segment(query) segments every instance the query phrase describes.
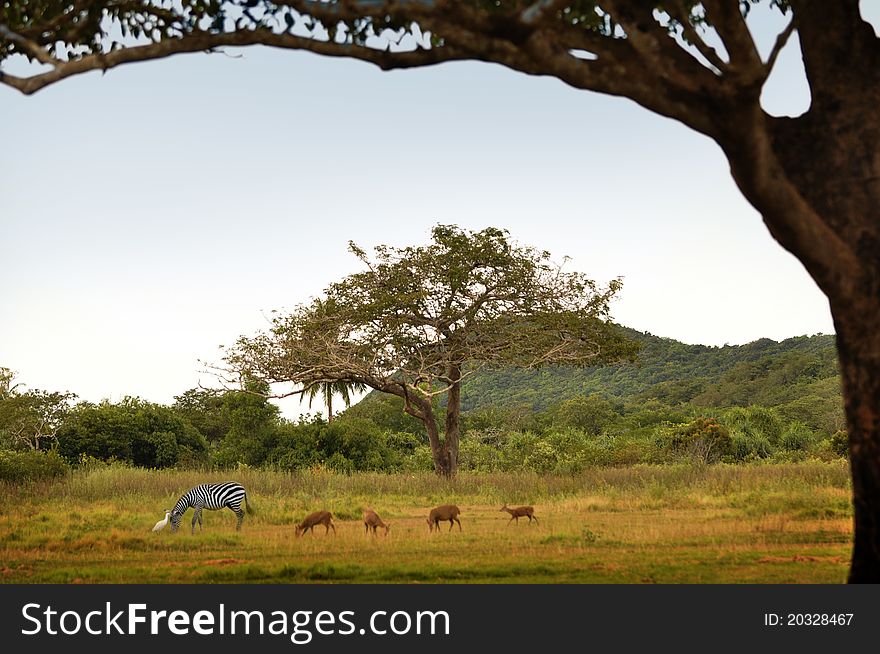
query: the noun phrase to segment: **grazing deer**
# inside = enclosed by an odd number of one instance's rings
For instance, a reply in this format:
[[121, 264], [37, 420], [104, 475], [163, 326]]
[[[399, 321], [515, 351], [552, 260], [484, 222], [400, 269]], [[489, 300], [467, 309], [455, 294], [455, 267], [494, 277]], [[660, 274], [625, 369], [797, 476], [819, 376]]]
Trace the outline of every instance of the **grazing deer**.
[[324, 526], [326, 535], [332, 527], [335, 536], [336, 532], [332, 518], [332, 514], [327, 510], [315, 512], [307, 515], [299, 525], [297, 525], [295, 530], [296, 536], [304, 535], [308, 530], [313, 533], [314, 527], [320, 524]]
[[376, 535], [376, 531], [378, 527], [384, 528], [386, 537], [387, 536], [391, 525], [384, 523], [378, 514], [371, 509], [367, 508], [363, 513], [363, 520], [365, 527], [365, 533], [368, 533], [371, 528], [374, 536]]
[[433, 531], [435, 527], [439, 530], [439, 521], [450, 521], [450, 532], [453, 528], [454, 522], [458, 524], [460, 532], [462, 529], [458, 516], [461, 513], [459, 508], [455, 505], [441, 505], [431, 510], [426, 522], [429, 526], [429, 531]]
[[530, 526], [533, 519], [537, 524], [538, 518], [534, 514], [534, 508], [531, 506], [507, 507], [506, 502], [503, 507], [499, 510], [508, 512], [511, 516], [507, 526], [515, 519], [518, 525], [518, 517], [528, 517]]

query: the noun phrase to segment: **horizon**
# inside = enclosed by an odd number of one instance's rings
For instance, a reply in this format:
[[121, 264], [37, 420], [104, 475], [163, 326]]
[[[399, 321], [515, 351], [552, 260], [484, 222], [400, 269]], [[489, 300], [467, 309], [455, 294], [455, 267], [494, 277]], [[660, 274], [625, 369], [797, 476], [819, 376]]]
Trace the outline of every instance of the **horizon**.
[[[647, 331], [634, 329], [615, 322], [618, 327], [631, 330], [643, 335], [690, 346], [714, 349], [739, 348], [761, 341], [770, 341], [777, 344], [800, 338], [837, 337], [834, 333], [818, 333], [794, 335], [781, 339], [760, 337], [745, 343], [725, 343], [721, 345], [711, 345], [700, 343], [687, 343], [671, 337], [664, 336]], [[68, 392], [76, 393], [76, 401], [97, 404], [104, 402], [117, 403], [126, 398], [142, 399], [155, 404], [171, 406], [176, 398], [192, 388], [182, 389], [175, 394], [170, 401], [157, 401], [134, 394], [120, 393], [116, 397], [84, 398], [77, 394], [75, 389], [49, 388], [36, 387], [29, 384], [23, 375], [16, 374], [15, 379], [18, 385], [29, 390]], [[282, 417], [289, 420], [297, 419], [305, 415], [320, 415], [326, 418], [322, 400], [315, 399], [310, 409], [306, 400], [298, 400], [295, 396], [284, 398], [268, 397], [269, 401], [279, 407]], [[352, 400], [350, 406], [354, 406], [368, 395], [376, 391], [370, 389], [363, 393], [352, 393]], [[626, 362], [617, 362], [598, 366], [584, 366], [584, 369], [621, 365]], [[199, 386], [193, 388], [228, 391], [235, 390], [230, 388], [211, 388]], [[336, 414], [342, 413], [344, 409], [335, 411]], [[297, 403], [296, 407], [292, 406], [295, 399]], [[13, 374], [21, 372], [13, 370]], [[295, 408], [299, 413], [294, 413]]]

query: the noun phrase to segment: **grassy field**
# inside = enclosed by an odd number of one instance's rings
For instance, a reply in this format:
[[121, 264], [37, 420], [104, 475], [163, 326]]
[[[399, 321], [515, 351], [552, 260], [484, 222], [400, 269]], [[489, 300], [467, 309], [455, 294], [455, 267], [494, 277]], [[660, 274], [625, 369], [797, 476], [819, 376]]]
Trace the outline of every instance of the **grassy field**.
[[[77, 471], [61, 481], [28, 487], [0, 486], [0, 581], [6, 583], [301, 582], [658, 583], [842, 583], [846, 577], [852, 531], [849, 477], [845, 462], [779, 465], [605, 468], [572, 477], [466, 474], [449, 483], [430, 475], [332, 474], [320, 472], [289, 474], [245, 469], [236, 472], [152, 471], [112, 466]], [[236, 533], [234, 515], [228, 510], [204, 513], [204, 531], [192, 536], [188, 512], [178, 533], [149, 531], [183, 491], [198, 483], [229, 479], [243, 482], [256, 511]], [[429, 533], [425, 520], [429, 507], [449, 501], [461, 506], [463, 531]], [[306, 513], [323, 507], [334, 512], [338, 535], [325, 536], [322, 527], [302, 538], [294, 538], [293, 524]], [[541, 525], [511, 524], [499, 509], [503, 502], [533, 504]], [[392, 525], [390, 536], [366, 537], [360, 518], [363, 506], [372, 506]]]

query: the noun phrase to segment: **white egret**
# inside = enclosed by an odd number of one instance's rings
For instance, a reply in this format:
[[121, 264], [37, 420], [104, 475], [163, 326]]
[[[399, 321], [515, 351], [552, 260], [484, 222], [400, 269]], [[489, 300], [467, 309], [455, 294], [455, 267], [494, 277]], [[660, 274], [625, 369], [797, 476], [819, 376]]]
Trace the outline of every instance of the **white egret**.
[[167, 525], [171, 511], [166, 509], [165, 514], [165, 518], [156, 523], [152, 530], [153, 532], [157, 532], [163, 529]]

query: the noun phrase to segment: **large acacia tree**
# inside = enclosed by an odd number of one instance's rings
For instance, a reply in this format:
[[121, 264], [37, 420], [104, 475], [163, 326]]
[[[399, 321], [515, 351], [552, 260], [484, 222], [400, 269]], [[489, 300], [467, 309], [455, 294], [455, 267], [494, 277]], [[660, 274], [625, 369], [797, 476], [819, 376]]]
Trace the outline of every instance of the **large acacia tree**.
[[[372, 260], [362, 248], [349, 244], [366, 269], [329, 286], [321, 298], [275, 317], [271, 330], [253, 337], [243, 337], [226, 352], [226, 372], [258, 378], [270, 384], [291, 383], [299, 388], [276, 396], [308, 393], [317, 386], [344, 382], [357, 384], [401, 398], [405, 412], [424, 423], [437, 473], [451, 477], [456, 471], [459, 451], [461, 392], [468, 377], [487, 366], [593, 365], [634, 356], [638, 345], [624, 338], [608, 318], [609, 303], [621, 285], [616, 279], [602, 289], [581, 273], [565, 271], [550, 261], [549, 253], [514, 244], [504, 230], [489, 228], [474, 233], [443, 224], [434, 228], [430, 245], [399, 248], [379, 245]], [[446, 397], [445, 417], [438, 414], [439, 396]]]
[[[880, 582], [880, 342], [876, 327], [880, 322], [880, 114], [880, 46], [873, 28], [861, 18], [858, 0], [667, 0], [603, 0], [599, 2], [567, 0], [193, 0], [142, 2], [61, 0], [33, 0], [0, 4], [0, 65], [17, 52], [42, 65], [31, 76], [1, 75], [0, 82], [28, 94], [68, 76], [130, 62], [235, 45], [261, 44], [360, 59], [390, 70], [468, 59], [497, 63], [528, 74], [553, 76], [574, 87], [629, 98], [651, 111], [675, 119], [717, 142], [727, 157], [733, 177], [745, 197], [761, 214], [772, 236], [799, 259], [828, 298], [835, 323], [849, 434], [855, 522], [855, 534], [850, 581]], [[797, 32], [811, 94], [810, 110], [795, 118], [772, 117], [761, 109], [760, 94], [783, 47]], [[766, 59], [761, 56], [744, 18], [750, 7], [759, 2], [772, 5], [790, 18]]]

